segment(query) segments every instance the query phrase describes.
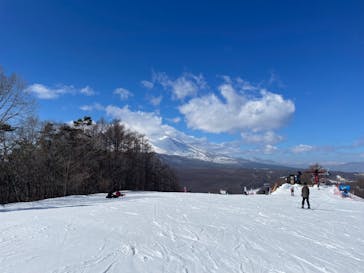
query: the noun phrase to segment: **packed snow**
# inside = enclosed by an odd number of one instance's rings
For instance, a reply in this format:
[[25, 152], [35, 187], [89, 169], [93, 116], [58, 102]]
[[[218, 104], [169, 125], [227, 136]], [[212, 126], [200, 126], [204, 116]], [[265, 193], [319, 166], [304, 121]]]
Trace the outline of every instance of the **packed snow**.
[[106, 199], [104, 194], [100, 194], [50, 199], [36, 202], [11, 204], [0, 207], [0, 273], [7, 273], [76, 273], [146, 272], [150, 273], [175, 272], [188, 273], [219, 272], [223, 273], [244, 272], [250, 273], [263, 272], [328, 272], [333, 273], [354, 272], [364, 272], [364, 203], [362, 199], [342, 198], [335, 194], [335, 187], [310, 188], [311, 210], [301, 208], [300, 186], [295, 186], [295, 196], [290, 195], [290, 186], [284, 185], [271, 195], [227, 195], [184, 193], [127, 192], [125, 197], [117, 199]]

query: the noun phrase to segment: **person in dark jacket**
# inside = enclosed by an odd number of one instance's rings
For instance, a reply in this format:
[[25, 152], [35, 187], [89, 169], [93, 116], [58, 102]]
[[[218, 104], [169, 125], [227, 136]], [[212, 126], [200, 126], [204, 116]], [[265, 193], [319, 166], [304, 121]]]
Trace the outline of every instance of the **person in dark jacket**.
[[310, 192], [308, 187], [306, 182], [305, 184], [304, 182], [304, 186], [302, 188], [302, 194], [301, 192], [302, 198], [302, 208], [304, 208], [304, 204], [305, 200], [306, 200], [308, 207], [309, 210], [310, 208], [309, 198], [309, 194]]
[[107, 196], [105, 197], [108, 198], [117, 198], [122, 197], [126, 194], [119, 192], [121, 191], [116, 191], [115, 193], [113, 192], [108, 192]]
[[110, 193], [109, 191], [106, 197], [107, 198], [113, 198], [113, 192], [111, 191]]
[[298, 171], [296, 177], [296, 182], [297, 184], [301, 184], [301, 178], [302, 172], [300, 171]]
[[116, 194], [114, 192], [110, 191], [110, 193], [109, 191], [106, 197], [107, 198], [116, 198], [120, 197], [121, 193], [120, 195], [120, 192], [117, 191]]

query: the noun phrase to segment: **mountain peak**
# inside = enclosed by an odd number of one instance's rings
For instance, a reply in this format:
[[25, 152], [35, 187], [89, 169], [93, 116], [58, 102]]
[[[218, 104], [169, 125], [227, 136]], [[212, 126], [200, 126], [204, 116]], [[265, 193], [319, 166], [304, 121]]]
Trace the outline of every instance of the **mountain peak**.
[[238, 163], [237, 159], [225, 155], [214, 153], [209, 152], [202, 148], [186, 142], [180, 139], [173, 137], [168, 136], [164, 136], [157, 139], [150, 140], [151, 145], [157, 153], [162, 154], [178, 156], [186, 157], [192, 159], [196, 159], [204, 161], [208, 161], [208, 162], [233, 164]]

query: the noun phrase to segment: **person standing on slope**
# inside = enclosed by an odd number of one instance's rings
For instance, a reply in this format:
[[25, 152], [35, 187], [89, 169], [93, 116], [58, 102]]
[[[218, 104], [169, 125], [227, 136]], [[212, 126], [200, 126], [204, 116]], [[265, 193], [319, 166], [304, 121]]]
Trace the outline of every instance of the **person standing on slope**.
[[301, 184], [301, 178], [302, 172], [300, 171], [298, 171], [296, 177], [296, 182], [297, 184]]
[[302, 199], [302, 208], [304, 208], [304, 201], [306, 200], [308, 207], [308, 209], [310, 209], [309, 196], [309, 194], [310, 192], [306, 182], [305, 182], [303, 187], [302, 188], [302, 193], [301, 191]]

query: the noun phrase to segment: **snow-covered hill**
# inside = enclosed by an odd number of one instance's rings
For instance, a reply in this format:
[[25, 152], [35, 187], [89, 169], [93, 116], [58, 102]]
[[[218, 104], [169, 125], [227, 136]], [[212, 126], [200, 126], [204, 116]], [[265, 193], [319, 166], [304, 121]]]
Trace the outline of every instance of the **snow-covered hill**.
[[[10, 204], [0, 208], [0, 273], [7, 273], [58, 273], [145, 272], [149, 273], [170, 272], [192, 273], [215, 272], [303, 272], [358, 273], [364, 270], [364, 204], [363, 200], [343, 199], [333, 194], [333, 188], [329, 187], [319, 190], [311, 188], [311, 210], [300, 209], [300, 196], [290, 196], [289, 187], [283, 186], [273, 194], [268, 196], [254, 195], [250, 196], [178, 193], [140, 192], [130, 192], [122, 199], [106, 199], [104, 194], [58, 198], [29, 203]], [[296, 193], [301, 189], [297, 186]]]

